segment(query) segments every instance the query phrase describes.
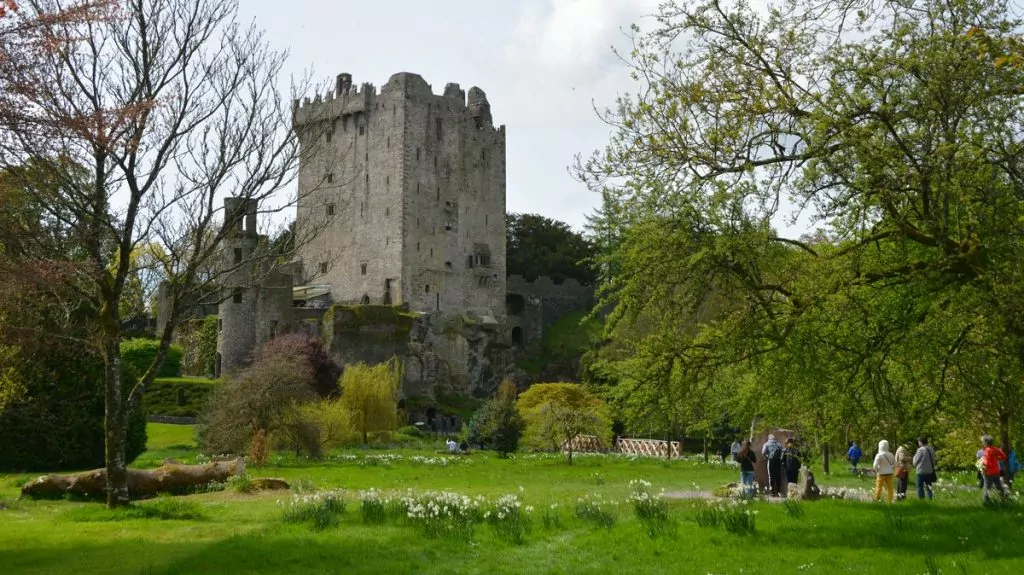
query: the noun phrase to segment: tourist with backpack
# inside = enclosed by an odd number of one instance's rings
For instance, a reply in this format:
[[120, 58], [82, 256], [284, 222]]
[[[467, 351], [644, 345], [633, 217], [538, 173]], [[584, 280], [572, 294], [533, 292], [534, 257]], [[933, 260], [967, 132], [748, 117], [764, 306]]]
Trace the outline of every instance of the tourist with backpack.
[[933, 498], [933, 493], [932, 484], [937, 480], [935, 451], [928, 443], [927, 437], [918, 437], [918, 446], [912, 461], [915, 467], [917, 490], [919, 499], [924, 499], [926, 489], [929, 501]]
[[782, 495], [782, 469], [783, 447], [777, 440], [774, 435], [769, 435], [767, 440], [762, 449], [762, 456], [766, 458], [770, 491], [772, 495], [777, 497]]
[[878, 445], [878, 452], [874, 458], [873, 467], [876, 473], [875, 502], [881, 499], [883, 486], [887, 489], [889, 503], [893, 502], [894, 495], [893, 478], [897, 463], [896, 457], [890, 451], [890, 447], [887, 440], [881, 440]]
[[1015, 476], [1021, 469], [1021, 463], [1015, 451], [1012, 447], [1008, 449], [1004, 445], [1004, 451], [1007, 456], [1007, 461], [1002, 464], [1002, 467], [1004, 479], [1008, 488], [1012, 489]]
[[902, 501], [906, 499], [906, 494], [908, 486], [909, 470], [913, 464], [908, 444], [901, 444], [898, 448], [895, 455], [896, 459], [896, 466], [895, 477], [897, 482], [896, 497], [897, 501]]

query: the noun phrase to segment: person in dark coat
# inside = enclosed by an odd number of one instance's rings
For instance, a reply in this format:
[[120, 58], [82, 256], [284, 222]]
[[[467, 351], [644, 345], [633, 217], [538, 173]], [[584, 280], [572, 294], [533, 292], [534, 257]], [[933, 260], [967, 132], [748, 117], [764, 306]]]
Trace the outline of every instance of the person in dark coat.
[[783, 454], [783, 467], [788, 483], [794, 484], [798, 483], [800, 470], [802, 465], [799, 449], [792, 438], [788, 438], [786, 442]]
[[762, 448], [761, 454], [767, 461], [767, 467], [770, 490], [771, 494], [777, 497], [782, 495], [782, 460], [784, 449], [781, 443], [778, 442], [774, 435], [769, 435], [768, 439]]

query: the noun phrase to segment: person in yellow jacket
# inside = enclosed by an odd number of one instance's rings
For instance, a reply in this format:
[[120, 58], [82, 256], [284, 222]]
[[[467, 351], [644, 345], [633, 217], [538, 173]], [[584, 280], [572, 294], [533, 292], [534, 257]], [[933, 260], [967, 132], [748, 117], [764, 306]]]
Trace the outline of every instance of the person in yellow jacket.
[[885, 485], [888, 495], [888, 500], [891, 504], [894, 498], [893, 477], [896, 465], [896, 458], [890, 451], [888, 440], [880, 440], [878, 447], [878, 452], [874, 459], [873, 467], [876, 473], [875, 501], [881, 500], [882, 489]]

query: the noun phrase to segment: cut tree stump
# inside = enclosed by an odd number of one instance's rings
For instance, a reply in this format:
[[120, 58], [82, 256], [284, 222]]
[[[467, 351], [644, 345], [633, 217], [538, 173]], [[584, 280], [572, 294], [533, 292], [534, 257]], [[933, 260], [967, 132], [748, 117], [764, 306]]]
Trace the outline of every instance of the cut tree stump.
[[[229, 461], [221, 461], [198, 465], [183, 465], [168, 459], [160, 468], [149, 470], [128, 470], [128, 485], [130, 496], [134, 499], [155, 495], [159, 493], [181, 493], [208, 483], [221, 483], [231, 477], [245, 474], [245, 464], [242, 458]], [[72, 495], [84, 498], [105, 498], [106, 488], [106, 469], [99, 469], [72, 475], [52, 475], [42, 476], [24, 485], [21, 491], [23, 496], [36, 499], [62, 498], [66, 495]]]

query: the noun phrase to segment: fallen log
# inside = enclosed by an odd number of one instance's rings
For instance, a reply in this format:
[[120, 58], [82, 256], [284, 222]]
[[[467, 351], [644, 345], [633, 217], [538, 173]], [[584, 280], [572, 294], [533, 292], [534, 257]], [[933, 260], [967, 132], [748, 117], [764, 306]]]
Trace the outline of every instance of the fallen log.
[[[198, 465], [183, 465], [168, 459], [161, 467], [150, 470], [128, 469], [128, 486], [130, 498], [137, 499], [162, 493], [187, 493], [192, 489], [208, 483], [221, 483], [233, 476], [245, 474], [244, 460], [240, 458], [230, 461], [221, 461]], [[42, 476], [25, 484], [21, 489], [22, 496], [37, 499], [47, 499], [60, 498], [70, 495], [86, 499], [106, 497], [106, 469], [98, 469], [91, 471], [70, 475], [50, 475]]]

